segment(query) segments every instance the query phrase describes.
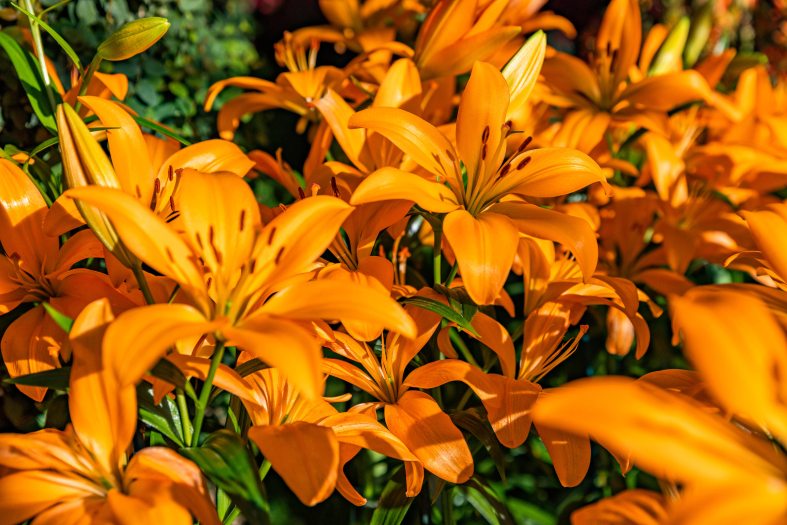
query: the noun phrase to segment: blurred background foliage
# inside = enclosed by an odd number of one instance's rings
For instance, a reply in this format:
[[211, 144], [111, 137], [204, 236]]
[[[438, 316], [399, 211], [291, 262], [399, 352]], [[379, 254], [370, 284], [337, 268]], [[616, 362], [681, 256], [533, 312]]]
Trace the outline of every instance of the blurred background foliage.
[[[85, 64], [90, 61], [99, 42], [124, 23], [143, 16], [166, 16], [172, 25], [166, 37], [139, 57], [119, 63], [103, 62], [102, 71], [127, 74], [130, 91], [125, 102], [142, 116], [160, 122], [193, 141], [216, 137], [215, 112], [205, 112], [202, 107], [207, 88], [216, 81], [235, 76], [252, 76], [273, 79], [280, 71], [274, 60], [272, 46], [286, 30], [323, 22], [316, 0], [71, 0], [48, 13], [45, 20], [71, 44]], [[466, 486], [450, 488], [455, 505], [454, 518], [457, 523], [548, 525], [568, 524], [572, 510], [628, 487], [658, 488], [655, 479], [635, 469], [624, 478], [614, 458], [595, 444], [590, 474], [576, 489], [561, 489], [542, 443], [534, 434], [523, 447], [512, 451], [500, 448], [482, 419], [469, 408], [451, 415], [466, 431], [476, 458], [477, 476]], [[785, 21], [772, 13], [779, 8], [772, 2], [699, 1], [694, 3], [645, 1], [642, 12], [650, 22], [675, 20], [682, 15], [714, 17], [715, 42], [767, 55], [772, 68], [787, 70]], [[371, 453], [359, 456], [347, 469], [349, 478], [371, 502], [357, 509], [337, 494], [314, 508], [301, 505], [274, 472], [267, 473], [266, 482], [273, 524], [369, 523], [379, 497], [394, 505], [404, 477], [384, 458]], [[604, 353], [604, 310], [589, 308], [586, 321], [593, 328], [584, 338], [577, 353], [549, 375], [544, 386], [555, 386], [580, 377], [604, 374], [641, 375], [647, 371], [687, 366], [671, 343], [671, 329], [666, 315], [657, 320], [643, 307], [653, 337], [648, 354], [641, 360]], [[254, 114], [239, 129], [235, 140], [244, 150], [261, 149], [272, 152], [281, 147], [283, 158], [297, 169], [309, 150], [307, 138], [294, 132], [296, 117], [279, 109]], [[30, 149], [49, 137], [37, 123], [8, 58], [0, 52], [0, 142]], [[64, 428], [68, 421], [67, 396], [50, 395], [38, 405], [9, 385], [0, 385], [0, 431], [28, 432], [46, 426]], [[581, 36], [574, 42], [551, 33], [551, 45], [581, 54], [596, 31], [606, 4], [603, 0], [555, 0], [544, 7], [570, 19]], [[443, 486], [429, 476], [429, 488], [411, 502], [401, 504], [405, 523], [442, 523], [440, 508], [433, 503]], [[741, 281], [743, 275], [698, 261], [688, 274], [697, 283]], [[259, 199], [270, 206], [287, 199], [271, 180], [259, 179], [252, 182]], [[0, 0], [0, 27], [21, 25], [6, 0]], [[319, 62], [339, 64], [348, 59], [323, 45]], [[430, 258], [414, 254], [409, 263], [413, 269], [430, 275]], [[453, 383], [445, 388], [446, 401], [462, 399], [467, 388]], [[516, 305], [521, 301], [522, 285], [512, 280], [507, 288]], [[24, 311], [19, 309], [0, 318], [0, 332]], [[467, 341], [480, 361], [490, 358], [488, 350]], [[54, 56], [61, 78], [70, 78], [62, 56]], [[59, 0], [40, 0], [37, 11], [55, 5]], [[43, 35], [52, 56], [59, 50], [47, 35]], [[218, 101], [231, 99], [238, 91], [227, 88]], [[513, 334], [522, 318], [508, 319]], [[222, 418], [220, 411], [214, 411], [213, 420]], [[378, 483], [380, 479], [390, 479], [387, 485]]]

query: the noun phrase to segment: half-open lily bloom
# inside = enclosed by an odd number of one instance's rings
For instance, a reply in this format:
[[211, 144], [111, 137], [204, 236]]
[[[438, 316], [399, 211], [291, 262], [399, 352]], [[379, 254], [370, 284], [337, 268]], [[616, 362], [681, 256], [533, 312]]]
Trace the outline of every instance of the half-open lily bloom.
[[[72, 318], [76, 316], [86, 304], [100, 297], [108, 297], [118, 307], [130, 308], [134, 303], [115, 290], [104, 274], [86, 269], [72, 269], [75, 263], [88, 258], [103, 256], [102, 246], [90, 232], [79, 232], [61, 245], [58, 238], [44, 234], [44, 222], [49, 210], [39, 191], [26, 174], [10, 161], [0, 158], [0, 240], [4, 253], [0, 258], [0, 313], [7, 313], [23, 304], [35, 305], [8, 326], [0, 343], [3, 359], [12, 378], [60, 367], [60, 358], [68, 359], [68, 354], [60, 355], [67, 335], [46, 312], [42, 303], [47, 302], [60, 312]], [[20, 390], [40, 402], [47, 391], [44, 387], [19, 386]]]
[[176, 205], [181, 214], [170, 225], [134, 197], [119, 189], [94, 186], [72, 189], [66, 194], [105, 213], [127, 247], [151, 268], [177, 282], [189, 304], [156, 304], [135, 309], [120, 315], [107, 332], [107, 343], [127, 350], [110, 365], [124, 384], [134, 384], [180, 339], [210, 334], [218, 340], [240, 347], [269, 364], [280, 368], [294, 386], [301, 389], [307, 397], [316, 397], [321, 388], [320, 345], [313, 333], [298, 322], [319, 319], [347, 319], [377, 323], [412, 337], [415, 327], [399, 305], [384, 292], [354, 283], [340, 283], [328, 280], [308, 282], [317, 257], [323, 252], [353, 208], [337, 198], [320, 196], [297, 202], [263, 227], [258, 204], [246, 182], [232, 173], [205, 174], [187, 168], [181, 175]]
[[742, 214], [752, 235], [757, 251], [747, 251], [736, 254], [728, 260], [728, 264], [735, 268], [745, 270], [762, 284], [787, 292], [787, 260], [784, 255], [783, 244], [787, 238], [787, 203], [777, 203], [755, 211], [744, 211]]
[[412, 201], [427, 211], [446, 214], [443, 224], [444, 235], [455, 256], [468, 294], [477, 304], [491, 304], [499, 294], [514, 260], [519, 232], [560, 242], [574, 253], [586, 278], [593, 274], [597, 260], [595, 234], [585, 221], [528, 203], [522, 197], [552, 197], [569, 193], [604, 179], [597, 164], [586, 155], [575, 150], [559, 148], [527, 150], [528, 138], [510, 158], [506, 154], [506, 135], [513, 130], [506, 114], [526, 101], [536, 81], [543, 58], [545, 39], [542, 32], [528, 41], [501, 73], [490, 64], [476, 62], [460, 104], [456, 127], [456, 147], [434, 126], [413, 114], [398, 108], [372, 108], [359, 112], [350, 119], [350, 126], [367, 128], [389, 139], [425, 171], [427, 176], [392, 168], [382, 168], [368, 176], [354, 192], [351, 203], [356, 204], [398, 199]]
[[[277, 369], [266, 369], [245, 377], [260, 400], [259, 404], [244, 401], [253, 424], [248, 432], [249, 437], [257, 444], [265, 458], [304, 504], [313, 505], [326, 499], [336, 489], [351, 502], [357, 505], [365, 505], [366, 499], [357, 492], [344, 473], [344, 466], [364, 448], [413, 464], [419, 464], [418, 460], [400, 440], [370, 415], [353, 412], [340, 413], [323, 398], [308, 400], [303, 398], [298, 391], [292, 388]], [[410, 480], [414, 485], [408, 486], [407, 495], [413, 498], [420, 490], [421, 476]]]
[[680, 499], [668, 506], [668, 523], [726, 523], [738, 521], [762, 524], [782, 523], [787, 512], [787, 456], [769, 440], [787, 442], [787, 414], [780, 379], [784, 375], [787, 340], [783, 329], [762, 302], [746, 294], [699, 287], [671, 300], [674, 324], [684, 340], [684, 350], [697, 369], [712, 396], [734, 421], [706, 410], [702, 404], [685, 395], [661, 389], [645, 382], [613, 377], [582, 380], [557, 389], [535, 406], [536, 417], [565, 431], [587, 435], [630, 455], [635, 464], [661, 478], [681, 484]]
[[546, 82], [554, 94], [547, 99], [555, 106], [567, 109], [560, 134], [583, 137], [581, 149], [588, 152], [601, 141], [610, 125], [632, 125], [665, 133], [667, 112], [687, 102], [706, 99], [711, 90], [702, 75], [695, 71], [681, 71], [629, 79], [629, 75], [638, 59], [642, 42], [642, 23], [638, 0], [613, 0], [607, 9], [596, 39], [590, 67], [581, 59], [564, 53], [557, 53], [545, 61], [543, 71]]
[[430, 11], [419, 30], [414, 49], [414, 59], [424, 79], [458, 75], [469, 71], [477, 60], [486, 60], [498, 51], [500, 47], [521, 33], [519, 25], [503, 25], [499, 21], [508, 7], [509, 0], [492, 0], [487, 2], [476, 0], [440, 0]]
[[227, 87], [235, 87], [256, 91], [242, 94], [226, 102], [219, 111], [217, 124], [220, 137], [231, 141], [243, 115], [276, 108], [282, 108], [301, 116], [296, 129], [302, 134], [309, 122], [315, 120], [318, 116], [311, 104], [320, 98], [328, 87], [338, 88], [345, 76], [341, 70], [332, 66], [316, 66], [317, 46], [311, 46], [307, 55], [305, 46], [292, 39], [292, 35], [287, 32], [282, 42], [277, 45], [276, 52], [277, 61], [289, 70], [278, 76], [275, 82], [251, 77], [234, 77], [214, 83], [207, 91], [204, 107], [207, 112], [211, 109], [218, 95]]
[[[463, 483], [473, 475], [473, 458], [461, 432], [430, 395], [408, 388], [405, 368], [427, 343], [440, 322], [438, 314], [409, 305], [405, 308], [415, 321], [418, 328], [416, 339], [407, 341], [398, 334], [391, 333], [383, 340], [382, 353], [379, 358], [367, 344], [358, 342], [348, 335], [336, 332], [336, 343], [329, 343], [328, 347], [345, 359], [325, 358], [322, 366], [326, 373], [357, 387], [372, 396], [376, 400], [355, 406], [352, 411], [373, 414], [380, 408], [384, 408], [384, 418], [387, 428], [406, 445], [421, 463], [405, 463], [409, 487], [420, 487], [424, 467], [440, 478], [453, 483]], [[424, 291], [427, 296], [437, 298], [436, 294]]]
[[201, 473], [195, 464], [168, 448], [152, 447], [142, 450], [129, 459], [127, 452], [137, 425], [137, 407], [134, 387], [120, 385], [106, 364], [108, 352], [123, 352], [124, 348], [102, 346], [102, 337], [113, 316], [108, 301], [102, 300], [89, 304], [75, 320], [70, 336], [73, 353], [69, 401], [72, 424], [64, 431], [45, 429], [29, 434], [0, 434], [0, 487], [3, 497], [0, 501], [0, 522], [10, 524], [21, 523], [31, 519], [36, 523], [132, 524], [140, 521], [187, 525], [193, 523], [194, 518], [207, 525], [220, 524]]

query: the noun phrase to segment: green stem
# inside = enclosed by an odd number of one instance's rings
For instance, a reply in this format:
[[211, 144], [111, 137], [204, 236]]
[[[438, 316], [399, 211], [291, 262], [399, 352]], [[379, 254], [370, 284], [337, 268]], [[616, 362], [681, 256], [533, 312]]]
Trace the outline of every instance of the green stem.
[[137, 281], [141, 291], [145, 299], [147, 304], [153, 304], [156, 302], [153, 296], [148, 284], [140, 263], [136, 263], [131, 268], [134, 275]]
[[433, 258], [433, 278], [434, 284], [438, 284], [442, 281], [441, 276], [441, 266], [442, 254], [441, 250], [442, 240], [442, 224], [433, 221], [432, 224], [434, 235]]
[[[46, 58], [43, 47], [39, 25], [36, 21], [29, 19], [31, 32], [33, 40], [35, 52], [38, 60], [46, 92], [51, 109], [54, 113], [56, 107], [56, 103], [51, 89], [52, 83], [46, 65]], [[29, 13], [35, 13], [32, 0], [24, 0], [25, 8]]]
[[443, 525], [452, 525], [455, 523], [453, 517], [453, 507], [451, 499], [451, 487], [445, 487], [442, 492], [441, 496], [441, 500], [442, 520]]
[[201, 390], [196, 405], [196, 411], [194, 423], [194, 430], [191, 443], [192, 447], [197, 446], [201, 431], [205, 413], [209, 400], [213, 382], [217, 369], [221, 363], [225, 348], [224, 341], [217, 340], [210, 366], [207, 376]]
[[263, 459], [263, 461], [260, 467], [259, 472], [260, 481], [264, 481], [265, 478], [271, 467], [271, 463], [267, 459]]
[[467, 362], [479, 368], [481, 368], [464, 342], [459, 335], [455, 330], [456, 329], [451, 328], [449, 333], [449, 337], [452, 342], [459, 348], [460, 352], [464, 357]]
[[450, 287], [451, 284], [454, 279], [455, 278], [458, 271], [458, 262], [455, 262], [451, 269], [447, 278], [445, 282], [445, 287]]
[[[80, 88], [78, 94], [79, 97], [83, 96], [86, 92], [89, 84], [94, 74], [98, 69], [102, 61], [102, 59], [98, 55], [94, 56], [81, 80]], [[75, 110], [78, 112], [81, 107], [81, 103], [77, 100], [75, 106]]]
[[192, 430], [187, 406], [185, 396], [182, 389], [178, 388], [176, 392], [176, 398], [181, 421], [184, 438], [184, 443], [190, 443], [192, 438]]

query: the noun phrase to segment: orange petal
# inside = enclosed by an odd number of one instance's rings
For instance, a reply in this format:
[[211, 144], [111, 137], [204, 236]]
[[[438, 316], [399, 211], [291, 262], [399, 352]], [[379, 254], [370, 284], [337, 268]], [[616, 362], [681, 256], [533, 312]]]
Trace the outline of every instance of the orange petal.
[[457, 181], [458, 168], [456, 162], [456, 155], [453, 147], [448, 139], [430, 123], [413, 114], [398, 108], [387, 108], [375, 107], [358, 112], [349, 121], [349, 127], [354, 128], [358, 127], [366, 128], [379, 133], [392, 142], [417, 163], [429, 172], [445, 181]]
[[659, 493], [641, 489], [630, 489], [581, 508], [571, 514], [571, 525], [658, 525], [668, 522], [667, 505], [665, 498]]
[[322, 356], [317, 338], [299, 325], [291, 321], [260, 315], [253, 319], [248, 319], [236, 327], [223, 329], [223, 334], [227, 339], [227, 344], [238, 346], [281, 372], [292, 386], [298, 389], [306, 398], [315, 399], [321, 395], [323, 389], [321, 369]]
[[386, 404], [385, 409], [385, 420], [389, 430], [403, 441], [419, 460], [423, 463], [425, 468], [439, 477], [452, 483], [464, 483], [473, 475], [473, 458], [461, 432], [431, 397], [423, 393], [410, 390], [400, 397], [397, 404]]
[[616, 86], [628, 76], [629, 69], [635, 64], [640, 51], [642, 36], [642, 23], [638, 0], [612, 0], [605, 12], [596, 40], [596, 49], [602, 52], [607, 49], [613, 52], [617, 50], [617, 57], [613, 65], [614, 85]]
[[502, 74], [509, 86], [510, 100], [508, 111], [508, 115], [514, 114], [524, 106], [537, 82], [544, 60], [546, 48], [546, 34], [542, 31], [538, 31], [527, 39], [517, 52], [502, 69]]
[[590, 278], [594, 272], [597, 264], [598, 250], [595, 234], [586, 221], [555, 211], [532, 205], [509, 202], [505, 202], [494, 205], [489, 209], [495, 213], [508, 216], [514, 223], [520, 232], [539, 238], [556, 241], [562, 244], [574, 254], [586, 280]]
[[446, 186], [438, 182], [429, 181], [423, 177], [391, 167], [384, 167], [365, 177], [359, 186], [354, 191], [350, 202], [354, 205], [399, 199], [414, 202], [424, 209], [437, 213], [444, 213], [456, 210], [459, 206], [453, 192]]
[[72, 422], [82, 444], [89, 448], [97, 460], [107, 472], [117, 472], [124, 454], [136, 429], [137, 421], [136, 393], [133, 386], [121, 386], [110, 368], [105, 365], [102, 353], [102, 341], [108, 325], [115, 319], [107, 299], [101, 299], [86, 306], [74, 322], [69, 337], [72, 346], [73, 356], [70, 385], [69, 406]]
[[97, 488], [88, 481], [80, 481], [79, 478], [34, 470], [16, 472], [0, 477], [0, 491], [3, 495], [0, 505], [3, 523], [11, 524], [22, 523], [53, 506], [70, 500], [94, 497]]
[[403, 308], [386, 293], [379, 289], [352, 282], [325, 279], [297, 284], [284, 289], [267, 301], [260, 310], [266, 314], [272, 314], [286, 318], [302, 320], [327, 319], [348, 319], [354, 321], [375, 324], [400, 333], [409, 338], [416, 337], [416, 327], [413, 321], [405, 312]]
[[312, 506], [326, 499], [334, 491], [339, 463], [339, 444], [331, 429], [305, 422], [295, 422], [277, 426], [255, 426], [249, 429], [249, 436], [257, 445], [264, 456], [302, 503]]
[[113, 369], [120, 385], [135, 385], [177, 341], [192, 336], [198, 336], [209, 333], [220, 327], [221, 323], [207, 321], [202, 313], [189, 305], [181, 304], [155, 304], [130, 310], [120, 315], [108, 328], [104, 340], [106, 365]]
[[443, 224], [445, 236], [456, 257], [465, 287], [471, 298], [479, 305], [492, 304], [500, 292], [512, 266], [517, 246], [518, 232], [510, 220], [502, 214], [485, 212], [476, 217], [463, 210], [448, 213]]
[[585, 436], [579, 436], [544, 425], [535, 420], [534, 425], [551, 458], [562, 487], [575, 487], [583, 480], [590, 466], [591, 450], [589, 438]]
[[434, 388], [452, 381], [462, 381], [470, 387], [483, 403], [487, 411], [487, 417], [502, 445], [512, 448], [520, 446], [527, 438], [532, 420], [531, 409], [537, 399], [541, 389], [538, 385], [524, 380], [515, 380], [509, 377], [486, 373], [468, 363], [455, 359], [447, 359], [427, 364], [418, 368], [408, 375], [404, 385], [422, 388]]
[[355, 113], [352, 107], [333, 90], [328, 89], [323, 97], [314, 104], [330, 127], [335, 138], [351, 162], [361, 170], [366, 171], [373, 167], [364, 165], [361, 159], [362, 150], [366, 141], [366, 132], [362, 129], [350, 129], [349, 124], [350, 119]]

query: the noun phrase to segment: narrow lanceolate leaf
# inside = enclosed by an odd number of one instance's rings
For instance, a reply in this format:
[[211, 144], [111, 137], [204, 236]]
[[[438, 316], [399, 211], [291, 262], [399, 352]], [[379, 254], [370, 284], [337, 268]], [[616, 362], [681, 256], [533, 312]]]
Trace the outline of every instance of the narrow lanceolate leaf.
[[205, 474], [216, 486], [224, 491], [241, 510], [250, 523], [261, 524], [269, 524], [268, 504], [264, 497], [256, 466], [241, 437], [228, 430], [219, 430], [208, 437], [201, 447], [181, 448], [180, 453], [195, 462]]
[[515, 523], [507, 506], [504, 498], [486, 481], [476, 475], [471, 478], [466, 487], [467, 492], [466, 497], [473, 507], [483, 516], [486, 521], [492, 525], [503, 525]]
[[464, 330], [474, 335], [479, 336], [472, 326], [469, 320], [450, 307], [436, 300], [428, 298], [415, 296], [407, 299], [402, 302], [405, 304], [410, 304], [434, 312], [447, 320], [455, 323]]
[[183, 447], [184, 441], [182, 433], [182, 428], [176, 407], [172, 401], [166, 395], [162, 403], [165, 406], [156, 405], [153, 400], [151, 389], [149, 387], [140, 385], [137, 389], [137, 393], [139, 412], [139, 417], [142, 422], [156, 430], [178, 445]]
[[150, 374], [155, 377], [163, 380], [178, 388], [183, 388], [187, 380], [182, 371], [174, 364], [166, 359], [162, 359], [150, 370]]
[[400, 468], [389, 481], [384, 488], [379, 500], [377, 509], [373, 513], [371, 521], [371, 525], [400, 525], [403, 521], [414, 499], [406, 497], [406, 485], [403, 473]]
[[21, 83], [27, 95], [33, 109], [41, 124], [48, 130], [54, 134], [56, 133], [56, 125], [54, 115], [54, 111], [49, 102], [46, 92], [47, 88], [41, 76], [39, 64], [35, 57], [24, 49], [20, 44], [5, 32], [0, 32], [0, 46], [8, 56]]
[[255, 372], [269, 368], [269, 366], [264, 363], [256, 358], [254, 358], [247, 361], [236, 367], [235, 371], [242, 377], [245, 377]]
[[44, 387], [54, 389], [64, 390], [68, 388], [69, 384], [71, 367], [62, 367], [54, 369], [27, 375], [4, 379], [5, 383], [28, 386]]
[[82, 65], [77, 55], [73, 49], [52, 27], [47, 24], [38, 16], [26, 10], [15, 3], [11, 2], [12, 6], [27, 16], [31, 21], [36, 23], [52, 37], [69, 57], [74, 65], [78, 70], [82, 70]]
[[64, 332], [69, 333], [71, 332], [71, 329], [74, 323], [74, 320], [63, 314], [56, 309], [49, 303], [43, 302], [42, 305], [46, 311], [55, 322]]
[[471, 433], [484, 445], [493, 461], [502, 480], [506, 481], [505, 466], [505, 457], [501, 448], [500, 443], [491, 426], [478, 408], [473, 408], [456, 412], [451, 414], [451, 419], [458, 427]]

